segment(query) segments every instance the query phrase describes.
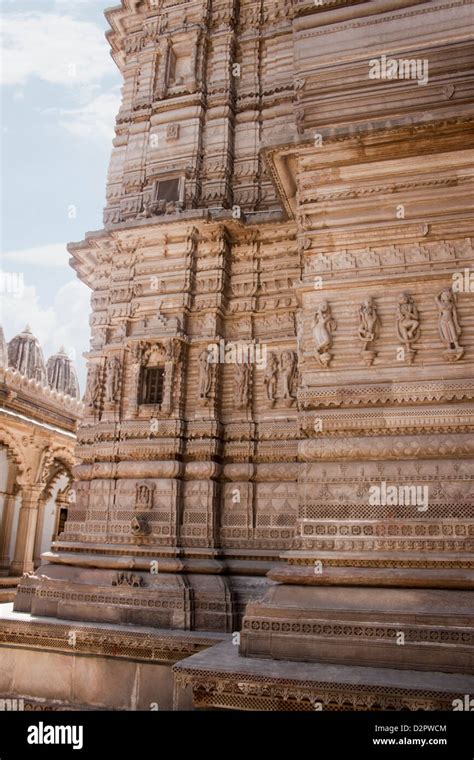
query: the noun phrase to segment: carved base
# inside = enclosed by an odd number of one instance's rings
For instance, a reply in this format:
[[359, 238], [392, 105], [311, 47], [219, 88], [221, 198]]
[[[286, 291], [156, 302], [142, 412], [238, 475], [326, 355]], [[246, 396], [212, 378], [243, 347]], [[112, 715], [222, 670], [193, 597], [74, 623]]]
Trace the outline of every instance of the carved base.
[[451, 363], [459, 360], [464, 355], [465, 349], [461, 346], [451, 349], [447, 349], [443, 354], [445, 360]]
[[359, 588], [299, 586], [285, 584], [270, 589], [262, 601], [249, 603], [244, 619], [239, 652], [245, 656], [294, 661], [334, 663], [469, 674], [474, 671], [474, 648], [472, 595], [469, 591], [386, 588], [382, 591], [376, 588]]
[[177, 693], [192, 690], [194, 707], [212, 709], [230, 709], [258, 711], [317, 711], [453, 710], [453, 701], [473, 693], [474, 677], [462, 675], [352, 666], [305, 662], [288, 662], [239, 656], [238, 647], [225, 641], [173, 665]]
[[316, 357], [320, 363], [326, 369], [329, 365], [333, 355], [329, 352], [325, 352], [323, 353], [316, 353]]
[[405, 347], [404, 350], [404, 360], [405, 364], [412, 365], [417, 353], [418, 352], [414, 349], [409, 347]]
[[377, 355], [377, 352], [373, 350], [368, 349], [361, 351], [361, 358], [363, 362], [366, 366], [370, 366], [374, 363], [373, 362]]
[[[47, 617], [103, 623], [136, 625], [162, 629], [228, 632], [239, 630], [242, 616], [247, 602], [261, 596], [269, 584], [265, 579], [249, 579], [238, 576], [224, 577], [217, 574], [172, 572], [165, 570], [168, 560], [164, 559], [156, 564], [148, 563], [148, 571], [141, 570], [111, 569], [53, 564], [41, 566], [35, 574], [22, 578], [14, 602], [14, 610]], [[175, 565], [185, 567], [178, 560]]]

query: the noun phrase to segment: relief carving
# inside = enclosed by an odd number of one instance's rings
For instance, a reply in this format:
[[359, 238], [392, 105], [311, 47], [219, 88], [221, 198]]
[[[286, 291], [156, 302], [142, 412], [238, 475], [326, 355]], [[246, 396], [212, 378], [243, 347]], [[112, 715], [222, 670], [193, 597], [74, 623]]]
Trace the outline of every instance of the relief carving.
[[107, 402], [113, 404], [117, 402], [120, 396], [121, 382], [122, 369], [120, 360], [118, 356], [111, 356], [107, 362], [106, 385], [106, 398]]
[[117, 572], [112, 582], [112, 586], [120, 586], [141, 587], [145, 585], [143, 579], [140, 575], [127, 572], [121, 571]]
[[405, 361], [411, 365], [416, 354], [416, 350], [413, 347], [413, 343], [417, 342], [420, 336], [420, 321], [417, 307], [412, 296], [408, 293], [404, 293], [400, 296], [397, 311], [396, 329], [398, 338], [403, 344]]
[[93, 364], [89, 369], [85, 397], [84, 401], [88, 407], [97, 411], [100, 409], [102, 392], [102, 374], [100, 364]]
[[278, 399], [282, 399], [286, 402], [285, 406], [291, 406], [296, 396], [297, 366], [297, 360], [295, 352], [291, 350], [285, 350], [281, 352], [279, 359], [275, 352], [268, 353], [264, 383], [266, 387], [266, 396], [273, 406]]
[[235, 364], [234, 381], [234, 403], [236, 409], [244, 409], [248, 407], [250, 399], [250, 388], [251, 368], [249, 363], [245, 362], [238, 362]]
[[211, 363], [212, 354], [208, 348], [203, 348], [199, 355], [198, 393], [200, 400], [208, 400], [211, 394], [213, 377], [215, 365]]
[[337, 328], [337, 324], [332, 316], [330, 307], [327, 301], [322, 301], [316, 308], [313, 325], [313, 334], [317, 358], [322, 367], [327, 368], [332, 358], [332, 354], [330, 351], [333, 341], [333, 334]]
[[368, 298], [360, 306], [358, 314], [359, 321], [358, 336], [363, 345], [361, 356], [365, 364], [370, 366], [373, 362], [378, 353], [368, 346], [373, 343], [379, 335], [380, 321], [377, 312], [376, 304], [372, 298]]
[[296, 376], [296, 371], [297, 363], [295, 353], [290, 350], [286, 350], [281, 353], [280, 362], [280, 378], [282, 394], [282, 399], [294, 401], [293, 400], [296, 396], [294, 387]]
[[267, 398], [272, 404], [276, 401], [277, 395], [278, 376], [279, 364], [278, 359], [275, 353], [270, 352], [268, 356], [266, 372], [264, 378], [264, 383], [266, 387], [266, 392]]
[[456, 307], [455, 296], [451, 288], [445, 288], [434, 298], [439, 311], [438, 322], [439, 333], [442, 341], [444, 342], [447, 348], [443, 355], [447, 361], [452, 362], [459, 360], [464, 355], [464, 348], [459, 344], [459, 340], [462, 330], [460, 326]]
[[136, 488], [135, 509], [144, 510], [142, 509], [150, 510], [153, 508], [153, 504], [155, 485], [153, 484], [150, 485], [146, 483], [137, 483]]

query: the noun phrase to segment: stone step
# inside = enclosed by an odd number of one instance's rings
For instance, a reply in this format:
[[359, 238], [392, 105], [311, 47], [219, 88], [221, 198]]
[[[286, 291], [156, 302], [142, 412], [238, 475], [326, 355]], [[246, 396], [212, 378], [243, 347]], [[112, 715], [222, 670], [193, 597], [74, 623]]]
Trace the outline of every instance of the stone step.
[[321, 560], [315, 560], [309, 565], [285, 565], [272, 569], [266, 576], [274, 581], [296, 585], [325, 586], [367, 586], [421, 588], [441, 588], [474, 589], [474, 569], [454, 569], [441, 567], [427, 568], [373, 567], [342, 567], [330, 565]]
[[473, 627], [474, 617], [471, 592], [462, 590], [418, 589], [296, 585], [280, 584], [270, 589], [262, 600], [248, 604], [244, 618], [240, 644], [242, 654], [251, 657], [266, 657], [277, 660], [313, 662], [328, 662], [379, 667], [390, 667], [468, 673], [474, 672], [474, 640]]
[[181, 689], [191, 687], [194, 697], [194, 706], [199, 708], [277, 711], [406, 710], [442, 710], [465, 709], [465, 696], [474, 694], [474, 676], [436, 672], [421, 672], [415, 669], [376, 668], [359, 665], [329, 664], [325, 662], [290, 662], [240, 656], [238, 647], [229, 642], [223, 642], [177, 662], [173, 668], [177, 685]]

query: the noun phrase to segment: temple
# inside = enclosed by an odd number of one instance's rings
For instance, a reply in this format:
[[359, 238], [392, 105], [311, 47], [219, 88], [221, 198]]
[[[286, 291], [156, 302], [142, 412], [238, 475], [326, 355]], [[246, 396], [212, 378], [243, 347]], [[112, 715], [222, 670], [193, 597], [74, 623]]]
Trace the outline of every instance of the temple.
[[52, 539], [58, 537], [65, 525], [72, 491], [72, 470], [76, 461], [74, 454], [77, 425], [82, 413], [82, 404], [79, 398], [79, 386], [74, 365], [63, 347], [45, 363], [41, 346], [27, 325], [23, 332], [13, 337], [7, 345], [2, 327], [0, 329], [0, 602], [12, 601], [18, 581], [23, 573], [31, 572], [41, 564], [41, 553], [50, 549]]
[[[330, 0], [315, 3], [302, 0], [126, 0], [106, 12], [111, 50], [124, 81], [108, 177], [104, 227], [69, 245], [72, 267], [92, 291], [87, 385], [75, 452], [74, 481], [65, 523], [36, 570], [30, 558], [15, 558], [13, 569], [25, 571], [12, 607], [0, 617], [0, 689], [9, 694], [66, 707], [159, 709], [330, 710], [452, 709], [453, 700], [473, 692], [473, 520], [474, 276], [472, 200], [472, 2], [465, 0]], [[77, 386], [71, 367], [55, 359], [34, 363], [34, 378], [74, 397]], [[38, 349], [15, 338], [9, 348], [10, 361], [27, 364]], [[52, 677], [27, 683], [27, 663]]]

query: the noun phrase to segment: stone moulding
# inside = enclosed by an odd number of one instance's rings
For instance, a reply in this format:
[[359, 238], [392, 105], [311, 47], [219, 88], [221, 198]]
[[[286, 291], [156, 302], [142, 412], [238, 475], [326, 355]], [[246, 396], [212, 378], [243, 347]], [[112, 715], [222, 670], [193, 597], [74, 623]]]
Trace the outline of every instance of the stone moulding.
[[61, 407], [61, 409], [70, 411], [76, 415], [80, 415], [84, 409], [84, 405], [81, 401], [50, 388], [37, 380], [29, 378], [12, 368], [5, 370], [0, 370], [0, 374], [9, 387], [33, 396], [37, 402], [40, 398], [46, 403]]
[[129, 632], [119, 630], [99, 628], [71, 621], [67, 624], [62, 623], [15, 622], [0, 620], [0, 646], [20, 646], [45, 650], [78, 654], [111, 656], [120, 658], [169, 663], [192, 655], [224, 639], [203, 634], [180, 633], [175, 631], [169, 635], [162, 632], [136, 630]]
[[474, 384], [472, 380], [466, 379], [455, 380], [402, 383], [384, 383], [362, 384], [355, 386], [326, 386], [314, 388], [299, 388], [298, 393], [298, 402], [303, 409], [316, 409], [322, 407], [341, 407], [359, 405], [417, 403], [420, 404], [437, 402], [460, 401], [470, 401], [474, 399]]
[[[316, 680], [291, 678], [287, 674], [263, 675], [256, 672], [250, 673], [245, 669], [234, 670], [230, 673], [217, 669], [208, 670], [191, 667], [185, 661], [174, 665], [175, 687], [179, 689], [192, 688], [194, 705], [201, 708], [224, 707], [239, 709], [271, 711], [312, 711], [317, 710], [332, 711], [403, 710], [452, 710], [452, 699], [460, 694], [452, 683], [445, 683], [443, 688], [406, 688], [396, 685], [385, 686], [378, 684], [364, 683], [364, 675], [355, 683], [342, 679], [336, 684], [320, 676]], [[272, 664], [277, 671], [279, 665]]]
[[415, 439], [411, 436], [380, 436], [375, 439], [371, 437], [348, 437], [336, 439], [311, 440], [307, 439], [299, 442], [298, 452], [299, 458], [302, 462], [339, 459], [348, 460], [414, 460], [446, 458], [459, 459], [470, 458], [474, 456], [474, 437], [470, 434], [455, 434], [440, 436], [426, 434]]

